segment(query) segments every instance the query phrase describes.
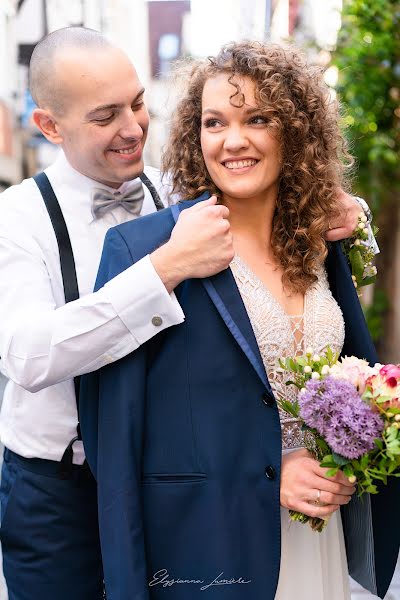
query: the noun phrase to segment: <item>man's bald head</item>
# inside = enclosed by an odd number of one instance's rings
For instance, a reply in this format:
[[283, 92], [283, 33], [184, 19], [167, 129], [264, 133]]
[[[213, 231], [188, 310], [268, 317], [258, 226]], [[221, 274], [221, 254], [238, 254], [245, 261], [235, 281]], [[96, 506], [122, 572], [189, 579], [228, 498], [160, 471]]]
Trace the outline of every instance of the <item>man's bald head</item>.
[[65, 85], [60, 67], [63, 58], [75, 52], [103, 51], [109, 49], [116, 49], [116, 47], [97, 31], [81, 27], [68, 27], [52, 32], [36, 45], [31, 58], [29, 70], [29, 85], [32, 96], [36, 104], [41, 108], [48, 109], [57, 114], [65, 113]]
[[144, 88], [129, 57], [96, 31], [76, 27], [55, 31], [38, 44], [32, 55], [30, 70], [32, 96], [39, 106], [33, 112], [32, 117], [37, 127], [50, 142], [61, 146], [71, 166], [87, 177], [117, 188], [124, 182], [136, 178], [143, 170], [143, 148], [146, 140], [149, 123], [149, 116], [144, 101]]

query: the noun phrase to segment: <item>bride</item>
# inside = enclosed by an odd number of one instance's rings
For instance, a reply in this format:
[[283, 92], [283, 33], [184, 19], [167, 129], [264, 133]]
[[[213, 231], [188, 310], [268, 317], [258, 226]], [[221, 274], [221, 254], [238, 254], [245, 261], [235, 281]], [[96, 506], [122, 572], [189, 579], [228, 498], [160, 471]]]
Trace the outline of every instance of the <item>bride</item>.
[[[217, 194], [228, 209], [235, 253], [231, 269], [251, 322], [269, 380], [276, 398], [293, 398], [292, 388], [285, 385], [285, 376], [277, 366], [277, 358], [304, 354], [310, 346], [317, 355], [328, 346], [341, 353], [344, 341], [344, 320], [340, 309], [331, 294], [323, 266], [327, 251], [323, 236], [335, 218], [335, 189], [342, 185], [343, 167], [340, 154], [343, 145], [337, 124], [338, 115], [317, 72], [307, 68], [296, 53], [257, 44], [243, 44], [230, 47], [207, 66], [193, 68], [186, 97], [181, 100], [171, 128], [172, 134], [165, 155], [164, 167], [172, 176], [174, 188], [186, 198], [194, 197], [204, 189]], [[281, 476], [281, 523], [282, 545], [280, 574], [276, 600], [342, 600], [350, 598], [344, 543], [339, 508], [350, 501], [354, 488], [341, 473], [334, 479], [326, 477], [324, 472], [302, 447], [302, 435], [299, 423], [280, 410], [283, 454]], [[298, 510], [311, 516], [332, 516], [324, 535], [316, 535], [309, 528], [289, 521], [288, 509]], [[197, 116], [196, 101], [202, 95], [200, 146], [188, 138]]]
[[[334, 195], [344, 181], [344, 161], [350, 161], [338, 125], [338, 114], [318, 71], [308, 66], [296, 51], [266, 44], [245, 42], [225, 46], [215, 58], [197, 62], [185, 76], [186, 88], [177, 107], [163, 163], [172, 180], [173, 192], [190, 200], [156, 215], [128, 223], [108, 232], [97, 282], [98, 287], [166, 240], [179, 213], [213, 193], [230, 224], [235, 252], [231, 268], [210, 279], [185, 281], [176, 291], [186, 316], [185, 324], [166, 331], [127, 358], [85, 378], [82, 390], [82, 429], [86, 453], [99, 485], [99, 515], [107, 594], [110, 600], [150, 599], [197, 600], [213, 585], [215, 595], [232, 600], [349, 600], [348, 572], [340, 507], [354, 506], [358, 530], [347, 521], [346, 543], [355, 576], [383, 597], [397, 556], [377, 566], [374, 555], [386, 548], [383, 532], [374, 531], [375, 508], [367, 500], [363, 507], [353, 498], [354, 488], [341, 472], [330, 478], [304, 448], [299, 423], [277, 408], [276, 399], [293, 397], [276, 359], [304, 353], [310, 346], [316, 354], [329, 347], [375, 361], [375, 356], [347, 265], [337, 243], [328, 250], [324, 235], [338, 217]], [[322, 534], [289, 519], [289, 508], [317, 517], [331, 517]], [[394, 510], [396, 494], [387, 494], [387, 510]]]

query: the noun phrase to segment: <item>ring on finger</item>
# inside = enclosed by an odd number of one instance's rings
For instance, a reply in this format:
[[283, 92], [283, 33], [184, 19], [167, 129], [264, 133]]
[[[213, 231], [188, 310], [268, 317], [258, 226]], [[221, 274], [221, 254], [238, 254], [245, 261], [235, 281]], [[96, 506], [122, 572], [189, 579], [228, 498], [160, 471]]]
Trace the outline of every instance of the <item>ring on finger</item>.
[[320, 501], [321, 494], [321, 490], [317, 489], [317, 496], [315, 502], [314, 500], [314, 504], [318, 506], [321, 505], [321, 499]]

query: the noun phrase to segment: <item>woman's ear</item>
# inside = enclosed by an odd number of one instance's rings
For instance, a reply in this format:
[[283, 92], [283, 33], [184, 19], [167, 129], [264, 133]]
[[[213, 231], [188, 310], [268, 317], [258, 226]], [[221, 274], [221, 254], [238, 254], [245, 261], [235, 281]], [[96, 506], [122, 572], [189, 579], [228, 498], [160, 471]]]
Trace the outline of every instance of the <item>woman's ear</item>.
[[59, 127], [56, 119], [49, 110], [45, 109], [35, 108], [32, 114], [32, 118], [35, 124], [42, 133], [51, 143], [56, 144], [60, 144], [63, 142], [63, 138], [59, 131]]

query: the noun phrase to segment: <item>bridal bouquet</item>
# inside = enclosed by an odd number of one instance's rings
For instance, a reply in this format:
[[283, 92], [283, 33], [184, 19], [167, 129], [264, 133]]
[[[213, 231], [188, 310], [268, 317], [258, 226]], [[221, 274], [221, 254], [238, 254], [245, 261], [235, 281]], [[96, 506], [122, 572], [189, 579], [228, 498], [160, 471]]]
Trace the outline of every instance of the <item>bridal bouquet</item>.
[[[327, 476], [333, 476], [340, 470], [356, 485], [359, 496], [365, 493], [378, 494], [377, 482], [386, 483], [389, 476], [400, 476], [400, 365], [386, 364], [376, 364], [373, 368], [365, 361], [352, 356], [340, 359], [329, 347], [325, 354], [320, 356], [308, 350], [305, 356], [281, 359], [280, 367], [291, 373], [293, 379], [286, 384], [295, 386], [300, 390], [295, 403], [282, 399], [279, 403], [284, 411], [301, 420], [306, 447], [327, 471]], [[295, 511], [290, 511], [291, 519], [310, 524], [315, 531], [322, 531], [326, 523], [325, 519], [309, 517]]]

